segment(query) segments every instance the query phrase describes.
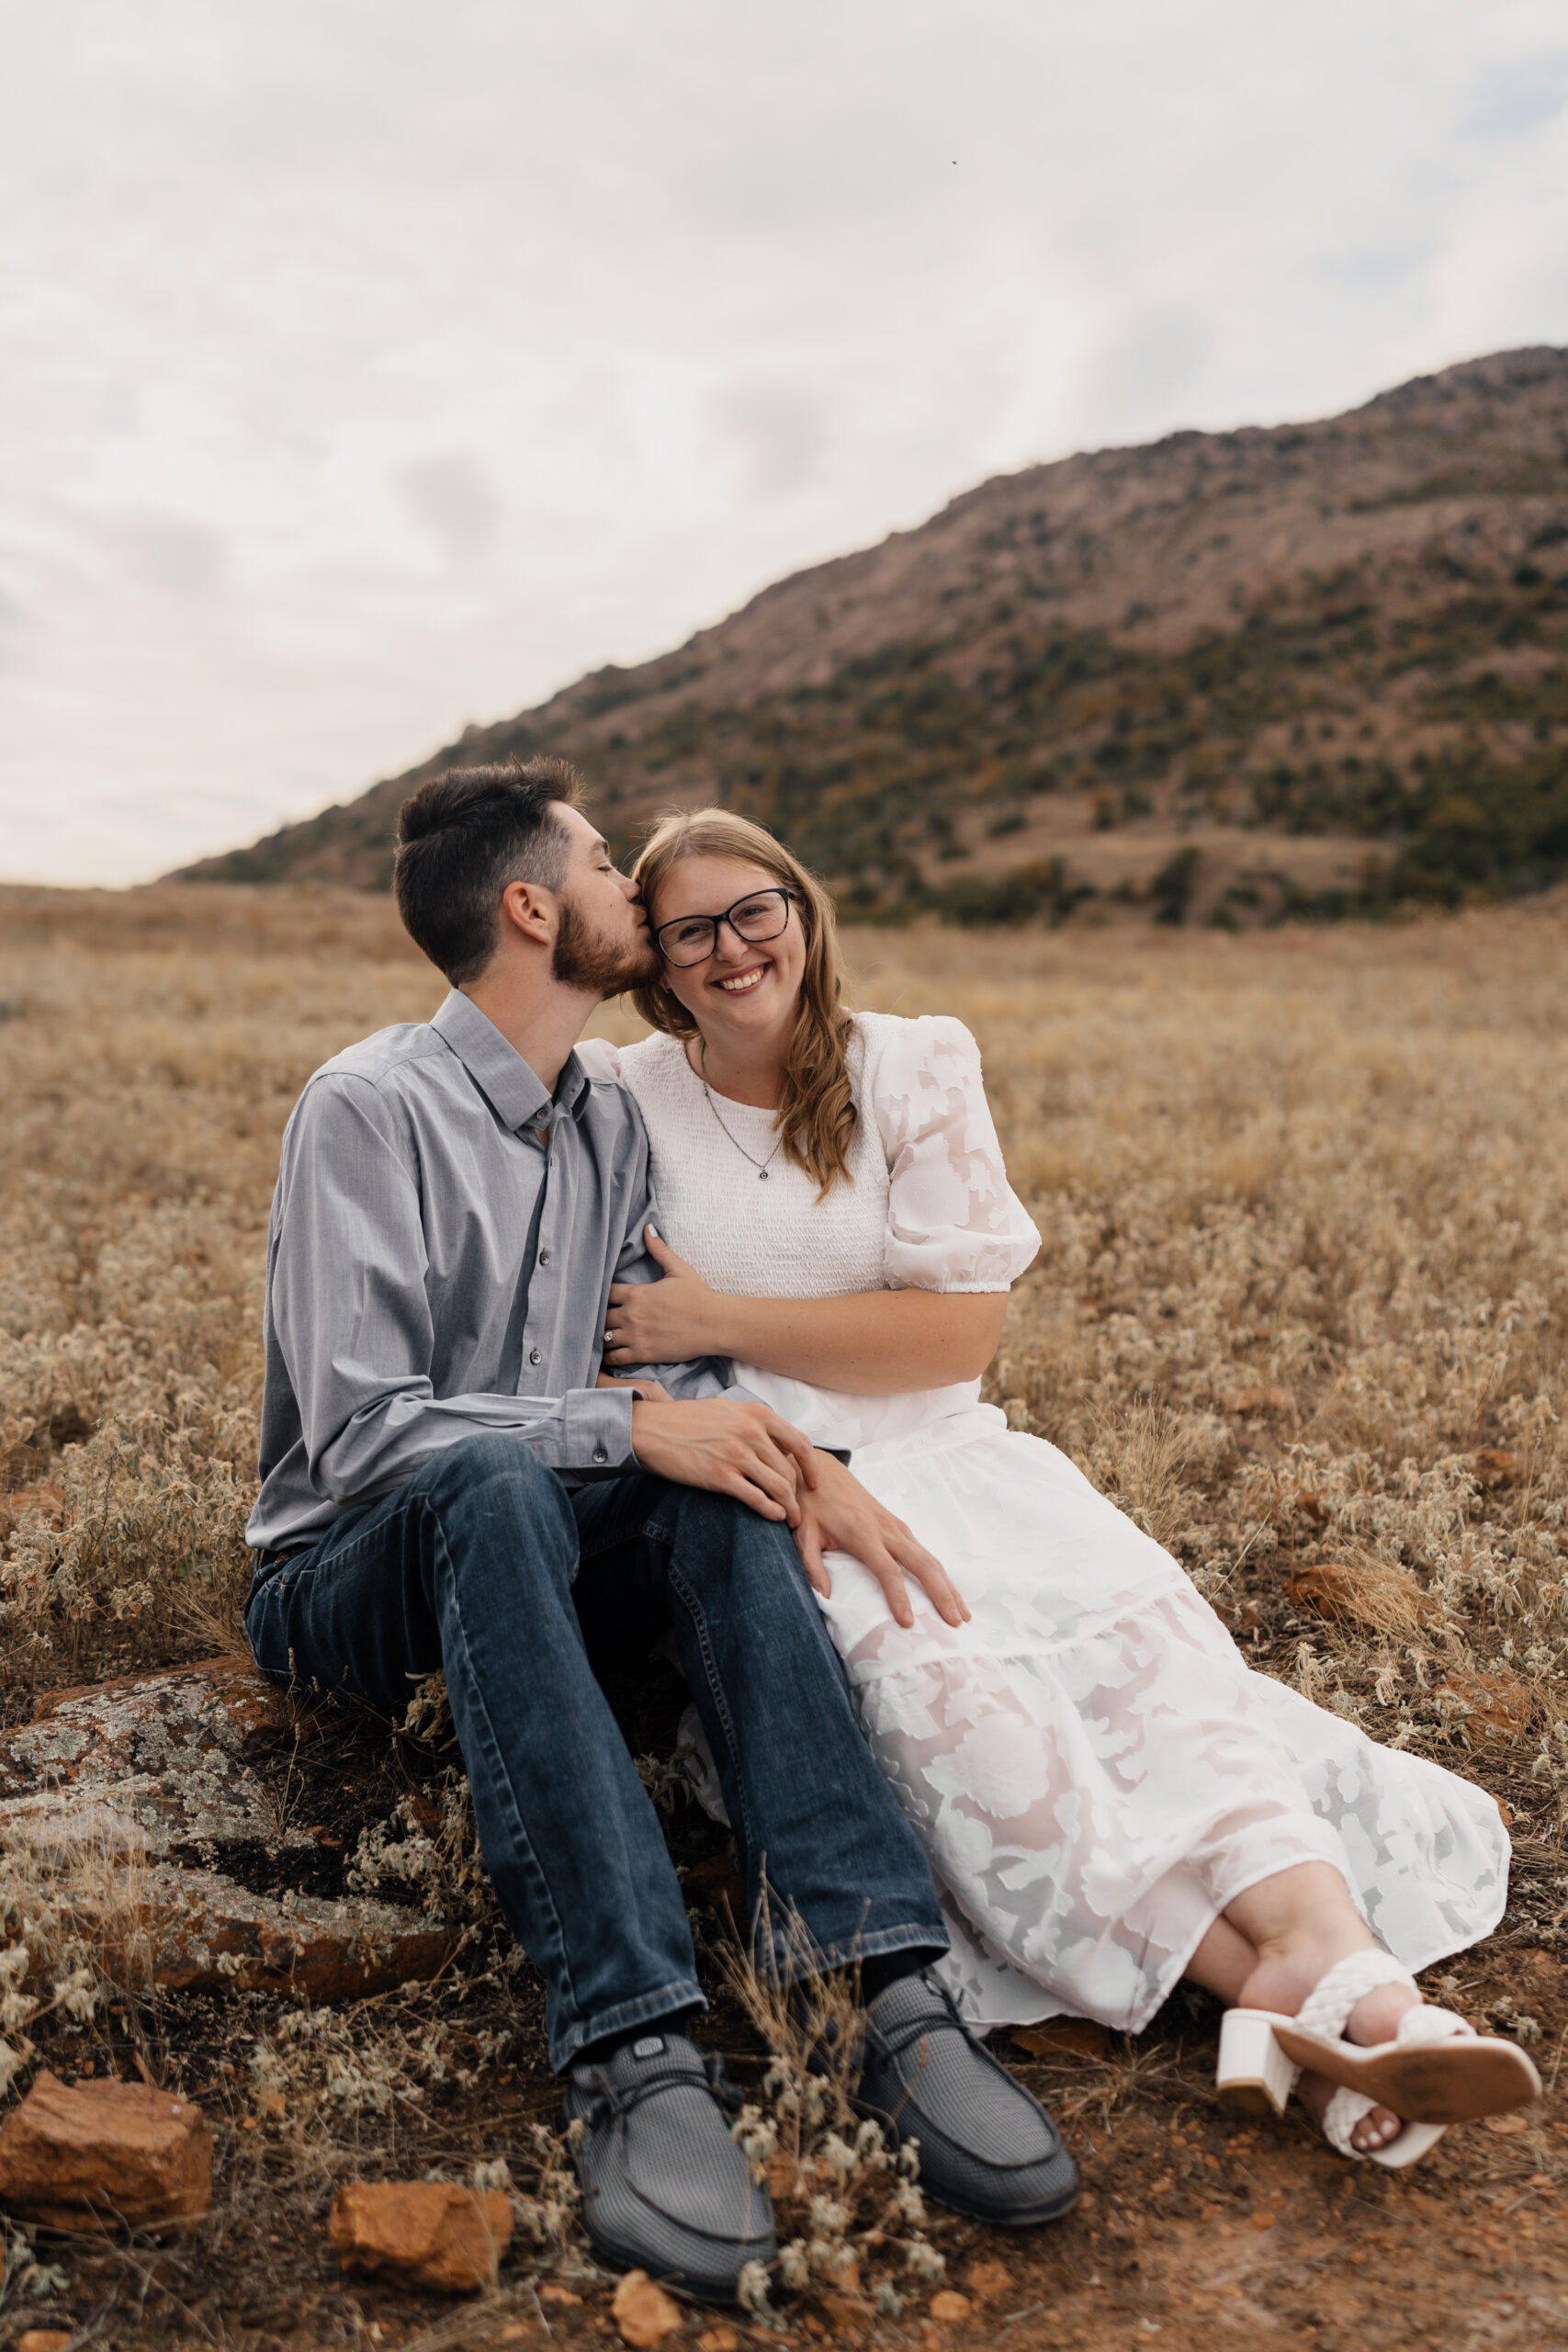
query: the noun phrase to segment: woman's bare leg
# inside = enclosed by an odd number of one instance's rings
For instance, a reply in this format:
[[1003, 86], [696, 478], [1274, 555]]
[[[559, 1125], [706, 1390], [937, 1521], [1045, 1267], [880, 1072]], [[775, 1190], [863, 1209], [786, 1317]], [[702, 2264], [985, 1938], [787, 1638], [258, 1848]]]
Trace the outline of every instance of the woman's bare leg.
[[1187, 1967], [1186, 1977], [1221, 1997], [1229, 2006], [1238, 2005], [1243, 1988], [1257, 1969], [1258, 1958], [1256, 1949], [1223, 1913], [1205, 1933]]
[[[1326, 1970], [1354, 1951], [1379, 1948], [1355, 1907], [1342, 1876], [1326, 1862], [1303, 1863], [1265, 1879], [1231, 1902], [1221, 1922], [1252, 1951], [1254, 1965], [1233, 1995], [1223, 1984], [1213, 1987], [1238, 2005], [1293, 2015]], [[1419, 1998], [1401, 1985], [1378, 1986], [1352, 2008], [1345, 2029], [1348, 2039], [1364, 2044], [1393, 2040], [1400, 2018]], [[1402, 2128], [1401, 2119], [1385, 2108], [1375, 2108], [1356, 2126], [1352, 2143], [1363, 2153], [1386, 2144]], [[1303, 2076], [1299, 2092], [1309, 2111], [1319, 2119], [1334, 2089], [1325, 2077]], [[1217, 1948], [1223, 1968], [1234, 1966], [1234, 1951], [1228, 1940]], [[1216, 1929], [1211, 1929], [1198, 1951], [1205, 1956]]]

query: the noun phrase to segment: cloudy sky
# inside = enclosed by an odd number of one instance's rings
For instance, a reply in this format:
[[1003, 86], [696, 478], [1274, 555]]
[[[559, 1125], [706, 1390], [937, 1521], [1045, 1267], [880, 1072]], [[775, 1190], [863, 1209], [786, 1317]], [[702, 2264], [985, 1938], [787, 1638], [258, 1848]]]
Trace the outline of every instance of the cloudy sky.
[[0, 877], [131, 882], [312, 811], [600, 663], [655, 653], [785, 571], [912, 524], [985, 475], [1089, 445], [1336, 411], [1409, 375], [1508, 345], [1568, 342], [1568, 17], [1557, 0], [0, 0]]

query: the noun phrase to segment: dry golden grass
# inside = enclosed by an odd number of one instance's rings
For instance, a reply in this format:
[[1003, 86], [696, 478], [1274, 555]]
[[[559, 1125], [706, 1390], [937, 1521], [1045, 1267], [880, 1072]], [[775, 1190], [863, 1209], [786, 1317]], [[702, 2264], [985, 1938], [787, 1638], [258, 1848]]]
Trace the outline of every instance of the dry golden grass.
[[[1259, 1664], [1391, 1739], [1472, 1771], [1511, 1805], [1518, 1859], [1511, 1923], [1532, 1944], [1561, 1947], [1568, 1880], [1562, 1877], [1568, 1455], [1560, 1417], [1568, 1300], [1568, 910], [1549, 903], [1406, 928], [1249, 935], [860, 933], [849, 943], [862, 1001], [888, 1011], [955, 1011], [977, 1033], [1012, 1176], [1046, 1238], [1042, 1259], [1018, 1288], [987, 1393], [1066, 1450], [1182, 1560]], [[236, 1645], [255, 1444], [263, 1247], [279, 1133], [304, 1077], [339, 1046], [385, 1023], [426, 1017], [444, 992], [382, 905], [358, 898], [192, 888], [131, 895], [0, 892], [0, 1659], [13, 1721], [42, 1689]], [[444, 2139], [380, 2144], [426, 2080], [455, 2079], [464, 1990], [367, 2003], [355, 2022], [247, 2012], [251, 2072], [280, 2109], [225, 2161], [308, 2217], [349, 2162], [452, 2163]], [[570, 2233], [570, 2188], [548, 2134], [538, 2137], [536, 2234], [546, 2251]], [[62, 1949], [59, 1984], [90, 2007], [110, 1997]], [[1161, 2044], [1122, 2064], [1157, 2072], [1174, 2062]], [[42, 1896], [17, 1883], [0, 1894], [31, 1916]], [[635, 1026], [613, 1007], [597, 1025], [626, 1037]]]
[[[1417, 1747], [1462, 1747], [1467, 1719], [1432, 1695], [1442, 1681], [1503, 1670], [1532, 1693], [1530, 1787], [1551, 1823], [1567, 1758], [1558, 1695], [1568, 1624], [1562, 1520], [1568, 1498], [1559, 1394], [1568, 1298], [1568, 922], [1549, 905], [1405, 928], [1252, 935], [860, 933], [850, 945], [863, 1000], [888, 1011], [954, 1010], [978, 1035], [1012, 1177], [1046, 1236], [1042, 1258], [1018, 1288], [990, 1387], [1013, 1418], [1064, 1444], [1227, 1606], [1297, 1618], [1292, 1675]], [[234, 1616], [254, 1461], [262, 1248], [279, 1130], [304, 1077], [339, 1046], [386, 1022], [427, 1016], [442, 990], [383, 904], [346, 895], [167, 888], [131, 895], [0, 893], [0, 1491], [13, 1490], [0, 1584], [0, 1650], [15, 1707], [32, 1690], [147, 1659], [208, 1652]], [[618, 1007], [601, 1024], [631, 1035]]]

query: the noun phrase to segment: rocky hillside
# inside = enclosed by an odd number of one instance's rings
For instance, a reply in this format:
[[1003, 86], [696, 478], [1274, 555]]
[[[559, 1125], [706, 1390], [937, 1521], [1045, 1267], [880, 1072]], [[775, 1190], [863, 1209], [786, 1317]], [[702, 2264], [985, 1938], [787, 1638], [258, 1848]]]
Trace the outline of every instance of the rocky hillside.
[[1146, 447], [1089, 453], [984, 483], [919, 528], [784, 581], [675, 651], [634, 669], [600, 669], [516, 719], [480, 729], [348, 804], [187, 871], [205, 879], [387, 883], [398, 803], [439, 766], [552, 749], [578, 759], [593, 784], [595, 810], [621, 850], [663, 806], [717, 799], [762, 820], [819, 867], [852, 915], [887, 918], [933, 908], [956, 921], [1058, 919], [1077, 907], [1141, 905], [1159, 920], [1244, 924], [1286, 912], [1336, 914], [1414, 897], [1450, 902], [1533, 887], [1568, 869], [1568, 350], [1506, 353], [1415, 380], [1334, 421], [1216, 435], [1180, 433]]

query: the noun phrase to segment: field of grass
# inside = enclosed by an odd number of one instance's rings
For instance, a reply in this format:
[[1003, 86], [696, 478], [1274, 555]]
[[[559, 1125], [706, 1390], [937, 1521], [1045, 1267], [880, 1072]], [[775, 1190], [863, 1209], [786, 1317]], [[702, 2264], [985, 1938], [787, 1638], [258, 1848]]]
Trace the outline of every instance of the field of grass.
[[[887, 1011], [954, 1011], [978, 1035], [1012, 1177], [1046, 1238], [1016, 1294], [987, 1393], [1076, 1457], [1179, 1557], [1259, 1665], [1375, 1731], [1479, 1778], [1511, 1812], [1517, 1870], [1505, 1928], [1445, 1978], [1449, 1998], [1530, 2042], [1552, 2086], [1568, 2017], [1562, 1806], [1568, 1780], [1568, 1448], [1562, 1422], [1568, 1298], [1568, 909], [1549, 900], [1399, 926], [1255, 933], [862, 932], [850, 940], [859, 1001]], [[0, 891], [0, 1652], [6, 1720], [25, 1720], [45, 1690], [236, 1647], [255, 1441], [262, 1251], [279, 1131], [304, 1077], [339, 1046], [387, 1022], [427, 1016], [443, 989], [376, 899], [174, 886], [125, 896]], [[1010, 2344], [1235, 2340], [1374, 2345], [1568, 2342], [1568, 2254], [1551, 2217], [1568, 2152], [1556, 2098], [1522, 2131], [1456, 2131], [1413, 2177], [1338, 2165], [1293, 2125], [1235, 2132], [1203, 2088], [1213, 2015], [1195, 1998], [1130, 2046], [1067, 2036], [1013, 2060], [1066, 2117], [1092, 2192], [1072, 2222], [1026, 2245], [931, 2218], [929, 2239], [961, 2289], [975, 2260], [1007, 2265]], [[162, 2001], [143, 2055], [217, 2112], [223, 2189], [208, 2232], [175, 2251], [65, 2256], [67, 2306], [106, 2343], [456, 2345], [594, 2335], [608, 2305], [564, 2214], [508, 2268], [503, 2303], [449, 2322], [416, 2299], [339, 2289], [323, 2246], [332, 2187], [355, 2171], [449, 2172], [502, 2160], [545, 2210], [550, 2154], [529, 2135], [552, 2109], [530, 1996], [481, 1943], [469, 1974], [335, 2018], [264, 2004]], [[920, 2257], [881, 2315], [820, 2317], [831, 2280], [779, 2301], [766, 2341], [860, 2327], [886, 2343], [925, 2341], [933, 2258]], [[34, 2021], [35, 2064], [116, 2063], [135, 1996], [120, 1986], [111, 2010]], [[730, 1997], [714, 2031], [760, 2075], [761, 2048]], [[37, 1891], [4, 1880], [6, 1938], [26, 1939]], [[570, 2277], [577, 2302], [523, 2302], [525, 2277]], [[41, 2312], [0, 2294], [0, 2345]]]

